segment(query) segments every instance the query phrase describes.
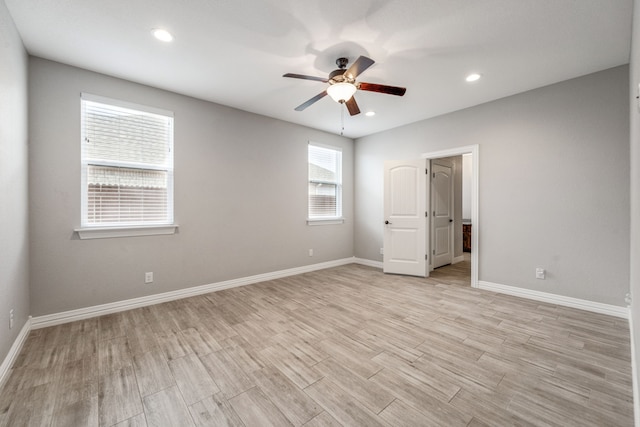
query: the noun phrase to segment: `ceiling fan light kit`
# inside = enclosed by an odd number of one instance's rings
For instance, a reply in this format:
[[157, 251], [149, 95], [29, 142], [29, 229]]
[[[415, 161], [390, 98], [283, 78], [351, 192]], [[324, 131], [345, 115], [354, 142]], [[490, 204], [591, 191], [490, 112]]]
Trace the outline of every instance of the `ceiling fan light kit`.
[[327, 92], [330, 97], [335, 101], [339, 103], [343, 103], [349, 100], [355, 93], [357, 89], [355, 85], [351, 83], [345, 82], [335, 83], [331, 85], [327, 88]]
[[363, 72], [376, 62], [366, 56], [360, 56], [347, 70], [348, 59], [343, 57], [336, 60], [336, 63], [339, 68], [331, 72], [327, 79], [320, 77], [289, 73], [283, 75], [283, 77], [319, 81], [330, 85], [322, 92], [295, 108], [296, 111], [302, 111], [327, 95], [337, 102], [346, 105], [347, 109], [352, 116], [359, 114], [360, 111], [355, 99], [354, 95], [357, 90], [361, 90], [401, 96], [405, 94], [406, 88], [364, 82], [356, 83], [356, 78]]

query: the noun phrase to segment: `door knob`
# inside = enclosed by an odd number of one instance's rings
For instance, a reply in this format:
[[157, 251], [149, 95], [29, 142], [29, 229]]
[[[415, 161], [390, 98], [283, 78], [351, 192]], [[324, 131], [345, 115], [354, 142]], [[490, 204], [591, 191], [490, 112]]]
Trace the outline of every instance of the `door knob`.
[[453, 220], [451, 219], [449, 219], [449, 222], [453, 222]]
[[385, 222], [385, 225], [387, 225], [391, 224], [391, 221], [390, 223], [387, 219]]

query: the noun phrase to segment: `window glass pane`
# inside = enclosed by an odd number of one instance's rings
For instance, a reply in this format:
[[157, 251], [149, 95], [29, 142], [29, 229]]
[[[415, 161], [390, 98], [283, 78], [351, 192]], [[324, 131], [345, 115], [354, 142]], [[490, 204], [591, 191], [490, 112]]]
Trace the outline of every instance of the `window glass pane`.
[[170, 135], [171, 129], [170, 123], [172, 119], [168, 117], [89, 101], [84, 101], [85, 114], [84, 127], [87, 158], [109, 161], [130, 162], [158, 165], [164, 165], [168, 163]]
[[309, 173], [308, 202], [308, 218], [335, 218], [342, 216], [341, 207], [341, 158], [342, 154], [340, 150], [317, 146], [309, 144], [308, 149], [308, 169]]
[[320, 181], [337, 182], [338, 172], [338, 166], [337, 151], [321, 147], [310, 145], [309, 148], [309, 181]]
[[82, 225], [93, 226], [128, 226], [169, 224], [173, 222], [173, 113], [142, 106], [138, 106], [124, 102], [84, 94], [81, 100], [82, 150], [82, 199]]
[[333, 184], [323, 184], [313, 183], [309, 182], [309, 217], [336, 217], [337, 199], [337, 185]]
[[101, 223], [150, 223], [167, 222], [167, 172], [163, 171], [94, 166], [89, 165], [87, 173], [88, 191], [87, 222], [92, 224]]
[[91, 224], [112, 223], [166, 223], [168, 219], [166, 207], [167, 203], [167, 188], [133, 187], [109, 185], [89, 184], [88, 191], [87, 223]]

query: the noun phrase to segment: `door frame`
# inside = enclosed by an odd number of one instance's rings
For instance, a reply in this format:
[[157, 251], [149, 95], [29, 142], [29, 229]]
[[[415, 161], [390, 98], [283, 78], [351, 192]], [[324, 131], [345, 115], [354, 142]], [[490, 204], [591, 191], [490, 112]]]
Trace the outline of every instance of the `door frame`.
[[[475, 288], [479, 287], [478, 269], [479, 259], [479, 165], [479, 144], [465, 146], [431, 152], [421, 154], [421, 157], [429, 160], [472, 153], [472, 183], [471, 187], [472, 191], [471, 200], [471, 219], [473, 227], [472, 231], [471, 252], [471, 287]], [[429, 248], [427, 253], [432, 253], [431, 242], [427, 242]], [[428, 211], [431, 212], [431, 200], [427, 200], [428, 207]]]

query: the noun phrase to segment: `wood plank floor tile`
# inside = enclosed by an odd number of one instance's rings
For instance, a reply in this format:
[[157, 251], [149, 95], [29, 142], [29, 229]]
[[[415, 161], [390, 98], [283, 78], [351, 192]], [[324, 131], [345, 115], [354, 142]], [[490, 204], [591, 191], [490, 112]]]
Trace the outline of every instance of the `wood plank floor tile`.
[[315, 345], [325, 352], [338, 362], [352, 371], [365, 378], [369, 378], [382, 369], [380, 365], [366, 356], [354, 352], [349, 349], [349, 345], [339, 341], [331, 339], [327, 339], [319, 342]]
[[220, 394], [213, 395], [193, 404], [189, 408], [192, 417], [197, 427], [245, 427], [243, 422], [238, 416], [235, 411], [224, 397]]
[[222, 349], [220, 345], [207, 329], [202, 327], [196, 327], [194, 328], [189, 328], [181, 331], [182, 336], [188, 345], [189, 345], [196, 355], [203, 356], [208, 354], [214, 351], [218, 351]]
[[326, 411], [324, 411], [312, 418], [309, 422], [304, 424], [304, 427], [342, 427], [342, 425]]
[[99, 420], [101, 426], [111, 425], [132, 417], [142, 412], [143, 410], [134, 371], [132, 366], [128, 366], [118, 370], [114, 371], [100, 377], [99, 397]]
[[122, 337], [100, 341], [99, 346], [98, 359], [100, 375], [106, 375], [113, 371], [119, 370], [132, 364], [132, 359], [128, 344], [126, 337]]
[[230, 404], [246, 426], [283, 427], [292, 425], [284, 415], [264, 394], [259, 388], [254, 387], [228, 400]]
[[186, 339], [182, 335], [180, 331], [166, 331], [164, 332], [155, 334], [159, 346], [165, 354], [167, 360], [171, 360], [183, 357], [193, 352]]
[[222, 345], [228, 355], [235, 360], [238, 365], [246, 374], [250, 374], [263, 368], [266, 367], [266, 363], [260, 357], [257, 349], [253, 346], [245, 339], [239, 336], [235, 336], [224, 340], [221, 345]]
[[125, 315], [122, 313], [113, 313], [115, 314], [110, 314], [99, 317], [98, 322], [98, 328], [99, 340], [110, 340], [126, 336], [127, 325]]
[[333, 359], [328, 359], [316, 365], [316, 369], [360, 402], [365, 407], [375, 414], [377, 414], [390, 404], [395, 398], [392, 394], [377, 384], [359, 376], [358, 375], [343, 367]]
[[267, 368], [254, 372], [253, 376], [260, 388], [281, 411], [293, 425], [299, 426], [309, 421], [323, 411], [319, 405], [299, 388], [276, 368]]
[[141, 397], [152, 394], [176, 384], [176, 381], [162, 352], [158, 348], [156, 350], [136, 355], [133, 359], [133, 364]]
[[97, 395], [90, 399], [80, 400], [70, 405], [65, 406], [58, 410], [54, 415], [52, 423], [52, 427], [82, 426], [91, 427], [99, 427], [98, 416], [98, 399]]
[[437, 396], [442, 400], [446, 402], [450, 401], [452, 397], [456, 395], [460, 389], [459, 383], [454, 382], [452, 376], [430, 366], [420, 363], [413, 363], [407, 362], [402, 359], [389, 354], [385, 351], [378, 355], [373, 359], [382, 366], [391, 371], [401, 373], [422, 383], [429, 388], [431, 393]]
[[306, 388], [305, 392], [318, 403], [334, 418], [343, 425], [352, 426], [383, 426], [387, 424], [378, 418], [374, 414], [363, 407], [362, 404], [333, 382], [325, 378]]
[[274, 366], [278, 369], [300, 388], [303, 388], [322, 378], [322, 375], [312, 366], [306, 364], [285, 348], [278, 344], [273, 346], [262, 349], [259, 353], [264, 359], [269, 361]]
[[434, 397], [433, 389], [426, 384], [410, 376], [400, 373], [395, 372], [385, 368], [370, 379], [388, 390], [399, 399], [423, 413], [429, 422], [445, 425], [465, 425], [473, 418], [452, 406], [447, 402]]
[[169, 366], [177, 383], [179, 389], [186, 404], [189, 405], [219, 392], [220, 390], [209, 374], [207, 370], [200, 360], [194, 353], [181, 358], [169, 361]]
[[412, 427], [425, 425], [429, 425], [423, 414], [417, 410], [401, 401], [396, 399], [378, 415], [390, 425], [396, 427]]
[[188, 410], [177, 387], [173, 386], [153, 394], [144, 397], [143, 402], [148, 427], [153, 427], [178, 426], [182, 427], [195, 426]]
[[325, 411], [324, 411], [312, 419], [308, 422], [304, 424], [304, 427], [342, 427], [342, 424], [340, 423]]
[[247, 376], [233, 359], [232, 359], [224, 349], [217, 352], [210, 353], [200, 359], [210, 374], [211, 377], [226, 398], [230, 398], [239, 394], [255, 386], [254, 382]]
[[155, 334], [150, 326], [145, 322], [144, 322], [126, 330], [126, 336], [131, 354], [135, 355], [147, 352], [156, 349], [158, 345]]
[[147, 427], [146, 416], [145, 418], [144, 412], [133, 417], [115, 424], [113, 427]]

